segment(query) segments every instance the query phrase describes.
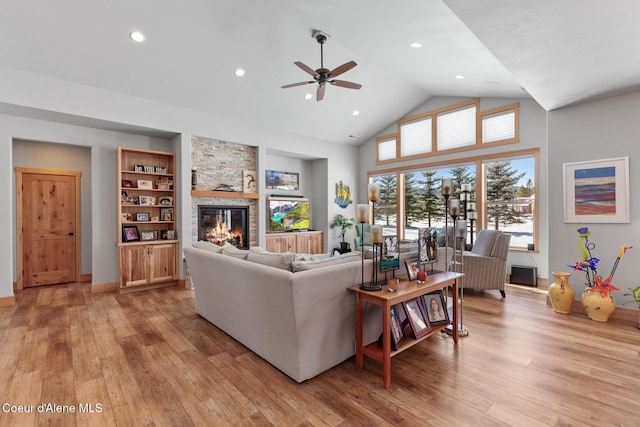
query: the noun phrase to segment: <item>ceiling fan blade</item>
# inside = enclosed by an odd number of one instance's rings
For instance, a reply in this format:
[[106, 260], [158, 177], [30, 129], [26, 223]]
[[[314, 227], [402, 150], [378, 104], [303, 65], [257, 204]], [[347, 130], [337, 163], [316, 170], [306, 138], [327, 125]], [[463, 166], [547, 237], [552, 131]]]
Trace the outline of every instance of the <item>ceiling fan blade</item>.
[[330, 71], [329, 76], [332, 77], [336, 77], [341, 74], [353, 68], [358, 64], [354, 61], [350, 61]]
[[289, 88], [303, 85], [315, 83], [315, 81], [307, 81], [303, 82], [300, 82], [281, 86], [281, 88]]
[[319, 86], [318, 85], [317, 94], [317, 101], [321, 101], [323, 99], [325, 91], [325, 86], [323, 85]]
[[346, 88], [355, 89], [359, 89], [363, 86], [362, 85], [357, 83], [341, 80], [332, 80], [329, 82], [333, 85]]
[[317, 75], [316, 71], [314, 70], [310, 67], [301, 62], [298, 61], [293, 63], [296, 65], [304, 71], [311, 75], [311, 76], [316, 77]]

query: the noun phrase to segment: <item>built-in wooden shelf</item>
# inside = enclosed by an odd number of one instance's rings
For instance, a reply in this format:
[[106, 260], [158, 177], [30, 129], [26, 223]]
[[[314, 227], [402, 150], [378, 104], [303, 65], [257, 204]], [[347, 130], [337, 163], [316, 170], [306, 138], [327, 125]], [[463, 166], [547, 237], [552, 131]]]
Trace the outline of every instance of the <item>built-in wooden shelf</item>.
[[231, 198], [235, 198], [258, 199], [260, 194], [256, 193], [239, 192], [227, 191], [220, 191], [198, 190], [191, 190], [191, 197], [210, 197]]

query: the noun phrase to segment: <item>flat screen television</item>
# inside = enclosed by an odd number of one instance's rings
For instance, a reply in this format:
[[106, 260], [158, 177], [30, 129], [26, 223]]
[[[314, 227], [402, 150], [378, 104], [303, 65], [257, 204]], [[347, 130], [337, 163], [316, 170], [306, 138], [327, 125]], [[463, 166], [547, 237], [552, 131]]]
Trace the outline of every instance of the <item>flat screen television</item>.
[[269, 218], [268, 223], [268, 231], [274, 232], [282, 231], [308, 230], [311, 224], [310, 220], [311, 213], [309, 200], [305, 198], [283, 197], [270, 197], [266, 199]]

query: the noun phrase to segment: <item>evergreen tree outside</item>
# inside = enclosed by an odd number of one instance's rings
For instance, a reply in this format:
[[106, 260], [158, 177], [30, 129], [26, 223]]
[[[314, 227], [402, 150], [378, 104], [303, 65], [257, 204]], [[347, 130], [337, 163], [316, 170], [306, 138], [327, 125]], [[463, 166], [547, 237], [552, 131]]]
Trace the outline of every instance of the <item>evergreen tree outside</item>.
[[516, 198], [516, 191], [519, 180], [527, 174], [524, 172], [520, 172], [512, 168], [510, 161], [500, 161], [487, 165], [487, 219], [488, 223], [493, 223], [495, 230], [499, 229], [501, 224], [505, 226], [525, 223], [526, 214], [523, 213], [514, 208], [513, 202]]
[[470, 165], [466, 165], [460, 166], [453, 167], [449, 169], [449, 173], [453, 176], [454, 182], [453, 186], [454, 190], [452, 197], [455, 198], [459, 198], [462, 184], [470, 183], [472, 186], [472, 194], [475, 194], [475, 167], [472, 172]]
[[412, 223], [422, 221], [425, 217], [423, 198], [420, 183], [413, 172], [408, 172], [404, 174], [404, 188], [405, 208], [404, 212], [405, 216], [405, 226], [411, 226]]
[[522, 199], [531, 197], [534, 194], [535, 190], [531, 179], [529, 178], [525, 186], [520, 186], [517, 191], [516, 193], [516, 197]]
[[437, 178], [438, 170], [428, 170], [421, 172], [425, 179], [424, 186], [424, 196], [423, 200], [424, 212], [429, 227], [432, 227], [432, 220], [444, 219], [445, 210], [444, 209], [444, 204], [441, 192], [441, 178]]
[[382, 223], [384, 225], [396, 225], [396, 220], [392, 221], [397, 215], [396, 193], [397, 195], [397, 183], [396, 174], [375, 177], [373, 181], [380, 186], [380, 200], [375, 205], [375, 211], [374, 224]]

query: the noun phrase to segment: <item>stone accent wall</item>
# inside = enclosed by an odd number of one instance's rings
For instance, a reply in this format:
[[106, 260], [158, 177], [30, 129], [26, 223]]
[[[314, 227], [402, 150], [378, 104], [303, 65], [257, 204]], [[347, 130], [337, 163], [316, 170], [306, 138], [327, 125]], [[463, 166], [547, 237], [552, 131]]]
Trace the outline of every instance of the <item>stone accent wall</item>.
[[[197, 190], [213, 190], [221, 184], [227, 184], [237, 191], [242, 191], [243, 185], [243, 170], [256, 170], [257, 166], [256, 147], [201, 137], [192, 137], [191, 161], [192, 167], [197, 168]], [[250, 246], [257, 246], [257, 200], [253, 199], [214, 197], [192, 197], [191, 206], [192, 242], [197, 241], [197, 219], [199, 205], [216, 205], [249, 206], [249, 222]]]

